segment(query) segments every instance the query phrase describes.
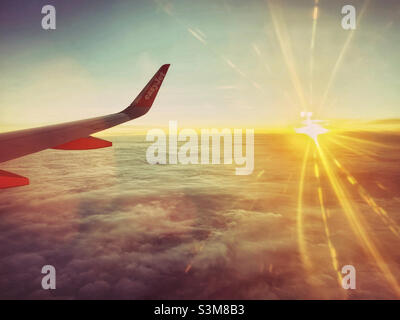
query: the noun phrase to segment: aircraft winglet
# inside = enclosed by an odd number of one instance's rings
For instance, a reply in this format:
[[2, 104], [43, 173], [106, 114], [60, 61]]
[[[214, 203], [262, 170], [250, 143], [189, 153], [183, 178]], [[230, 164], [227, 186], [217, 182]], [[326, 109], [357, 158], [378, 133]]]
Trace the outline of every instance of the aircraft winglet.
[[132, 119], [137, 118], [147, 113], [150, 109], [155, 99], [163, 81], [169, 68], [170, 64], [163, 64], [159, 69], [153, 77], [144, 88], [131, 104], [131, 105], [121, 112], [128, 115]]

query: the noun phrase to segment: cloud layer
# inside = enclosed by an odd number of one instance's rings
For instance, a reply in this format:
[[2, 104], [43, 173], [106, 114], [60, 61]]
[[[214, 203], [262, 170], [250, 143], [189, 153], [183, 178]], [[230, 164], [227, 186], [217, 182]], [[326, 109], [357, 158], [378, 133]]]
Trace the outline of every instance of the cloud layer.
[[[331, 262], [316, 191], [316, 181], [312, 177], [313, 168], [310, 160], [304, 196], [306, 244], [314, 265], [313, 271], [304, 269], [298, 245], [297, 198], [303, 140], [295, 142], [290, 136], [266, 136], [256, 140], [256, 167], [253, 176], [235, 176], [233, 166], [148, 165], [144, 160], [146, 144], [142, 137], [115, 138], [113, 149], [82, 152], [45, 151], [7, 164], [4, 169], [31, 177], [31, 186], [23, 188], [4, 190], [0, 195], [0, 298], [7, 299], [188, 299], [198, 298], [221, 299], [274, 299], [343, 298], [343, 289], [339, 288]], [[358, 289], [344, 296], [351, 298], [394, 298], [393, 292], [357, 243], [332, 192], [326, 191], [331, 237], [337, 251], [340, 265], [356, 264]], [[359, 205], [365, 217], [371, 224], [371, 231], [380, 242], [393, 272], [397, 277], [398, 245], [365, 204], [359, 201]], [[57, 289], [52, 291], [41, 290], [41, 268], [47, 264], [54, 265], [57, 271]], [[393, 213], [398, 209], [398, 195], [371, 190], [380, 202]], [[381, 164], [365, 161], [363, 168]], [[343, 154], [351, 164], [352, 154]], [[356, 175], [362, 177], [362, 169], [359, 165]]]

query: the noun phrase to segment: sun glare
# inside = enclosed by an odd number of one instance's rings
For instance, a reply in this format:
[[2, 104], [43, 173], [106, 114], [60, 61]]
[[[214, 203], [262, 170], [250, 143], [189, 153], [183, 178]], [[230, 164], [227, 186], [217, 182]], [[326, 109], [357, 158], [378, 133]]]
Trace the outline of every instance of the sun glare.
[[318, 145], [318, 138], [317, 140], [318, 135], [323, 134], [329, 131], [329, 130], [325, 128], [321, 125], [319, 123], [323, 121], [321, 120], [311, 120], [312, 112], [301, 112], [301, 116], [303, 117], [307, 117], [308, 118], [301, 123], [305, 124], [306, 125], [300, 128], [295, 128], [296, 133], [305, 134], [312, 138], [314, 142]]

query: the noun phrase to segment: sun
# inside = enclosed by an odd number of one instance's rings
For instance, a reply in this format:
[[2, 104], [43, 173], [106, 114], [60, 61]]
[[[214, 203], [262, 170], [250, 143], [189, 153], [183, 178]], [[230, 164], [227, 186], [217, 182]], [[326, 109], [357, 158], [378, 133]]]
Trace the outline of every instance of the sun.
[[321, 125], [319, 123], [323, 121], [321, 120], [311, 120], [312, 112], [301, 112], [301, 116], [303, 117], [307, 116], [307, 119], [301, 122], [306, 125], [300, 128], [295, 128], [296, 133], [305, 134], [309, 136], [314, 141], [317, 146], [318, 144], [318, 138], [317, 140], [318, 135], [323, 134], [328, 132], [329, 130], [325, 128]]

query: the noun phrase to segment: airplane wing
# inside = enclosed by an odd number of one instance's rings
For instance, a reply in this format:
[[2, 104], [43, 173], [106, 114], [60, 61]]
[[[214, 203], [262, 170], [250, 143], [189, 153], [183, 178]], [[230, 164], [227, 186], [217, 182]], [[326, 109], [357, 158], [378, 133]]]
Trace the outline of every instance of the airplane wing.
[[[165, 63], [156, 73], [136, 98], [127, 108], [120, 112], [104, 116], [42, 127], [16, 131], [12, 132], [0, 133], [0, 162], [3, 162], [41, 151], [49, 148], [65, 150], [82, 150], [102, 148], [111, 146], [112, 143], [98, 138], [92, 137], [91, 134], [107, 129], [139, 117], [147, 113], [151, 107], [154, 101], [170, 65]], [[6, 171], [0, 170], [0, 188], [6, 188], [30, 184], [29, 179]]]

